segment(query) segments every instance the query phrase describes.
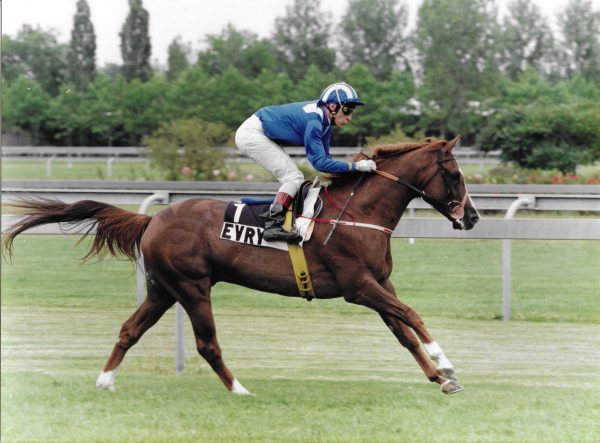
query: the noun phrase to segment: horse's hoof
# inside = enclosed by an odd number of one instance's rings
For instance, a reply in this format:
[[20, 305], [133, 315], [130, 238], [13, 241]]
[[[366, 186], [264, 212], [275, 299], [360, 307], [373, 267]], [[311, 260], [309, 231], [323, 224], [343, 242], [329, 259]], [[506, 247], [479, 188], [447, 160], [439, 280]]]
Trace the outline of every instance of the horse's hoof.
[[256, 394], [253, 394], [249, 391], [236, 379], [234, 379], [231, 390], [230, 389], [231, 393], [238, 395], [248, 395], [253, 396]]
[[464, 390], [463, 386], [455, 380], [447, 380], [446, 382], [442, 383], [441, 388], [442, 392], [445, 394], [452, 394], [457, 393]]
[[457, 377], [456, 376], [453, 368], [438, 368], [437, 370], [437, 374], [442, 377], [449, 380], [457, 381]]
[[96, 388], [106, 390], [113, 392], [115, 391], [114, 382], [115, 380], [116, 370], [111, 371], [106, 372], [102, 371], [98, 377], [96, 383]]

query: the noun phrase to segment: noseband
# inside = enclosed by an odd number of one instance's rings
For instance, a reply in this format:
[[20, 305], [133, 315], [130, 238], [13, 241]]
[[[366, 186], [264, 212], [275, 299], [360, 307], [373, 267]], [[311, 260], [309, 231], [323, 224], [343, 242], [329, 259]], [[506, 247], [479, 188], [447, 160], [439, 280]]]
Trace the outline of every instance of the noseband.
[[[438, 167], [434, 173], [427, 179], [420, 189], [409, 183], [393, 175], [378, 169], [373, 171], [377, 174], [400, 184], [411, 190], [434, 208], [452, 222], [455, 229], [463, 229], [462, 219], [464, 215], [464, 208], [469, 194], [466, 191], [460, 203], [451, 183], [452, 180], [450, 171], [444, 167], [444, 163], [455, 160], [453, 157], [443, 160], [441, 157], [441, 151], [437, 151], [437, 161]], [[438, 173], [441, 174], [446, 191], [448, 202], [446, 203], [427, 194], [424, 190]]]

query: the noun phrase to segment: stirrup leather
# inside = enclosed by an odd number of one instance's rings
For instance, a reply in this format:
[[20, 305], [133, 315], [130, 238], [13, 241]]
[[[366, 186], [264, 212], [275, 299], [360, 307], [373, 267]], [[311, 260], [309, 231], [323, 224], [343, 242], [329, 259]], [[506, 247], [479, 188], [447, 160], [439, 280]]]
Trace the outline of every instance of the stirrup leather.
[[[311, 301], [315, 296], [303, 248], [298, 243], [289, 243], [288, 248], [296, 282], [300, 295], [308, 301]], [[286, 214], [284, 226], [288, 229], [291, 229], [293, 208], [289, 208]]]

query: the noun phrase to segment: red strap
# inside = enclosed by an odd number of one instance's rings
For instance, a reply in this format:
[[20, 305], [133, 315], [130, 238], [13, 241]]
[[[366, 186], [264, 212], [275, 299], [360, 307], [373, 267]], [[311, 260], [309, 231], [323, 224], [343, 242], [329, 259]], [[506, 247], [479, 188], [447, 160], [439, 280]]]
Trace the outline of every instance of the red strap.
[[[328, 190], [328, 186], [324, 187], [324, 193], [328, 201], [335, 209], [342, 210], [333, 200], [330, 195]], [[345, 211], [345, 213], [349, 215], [354, 222], [355, 218], [353, 214], [349, 211]]]

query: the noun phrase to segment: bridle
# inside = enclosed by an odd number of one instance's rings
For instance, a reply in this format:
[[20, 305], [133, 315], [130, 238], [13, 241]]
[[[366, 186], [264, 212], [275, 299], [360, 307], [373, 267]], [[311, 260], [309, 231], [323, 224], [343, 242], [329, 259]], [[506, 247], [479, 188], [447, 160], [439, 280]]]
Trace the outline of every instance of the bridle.
[[[443, 164], [456, 159], [452, 156], [446, 159], [442, 159], [441, 151], [437, 150], [437, 169], [424, 183], [421, 189], [394, 175], [378, 169], [372, 171], [381, 176], [391, 180], [408, 188], [452, 222], [455, 229], [463, 229], [464, 225], [462, 221], [464, 214], [464, 208], [468, 198], [468, 194], [466, 191], [460, 202], [452, 184], [452, 173]], [[424, 190], [438, 173], [441, 174], [445, 189], [448, 202], [437, 199], [427, 194]], [[387, 156], [381, 157], [386, 158]]]

